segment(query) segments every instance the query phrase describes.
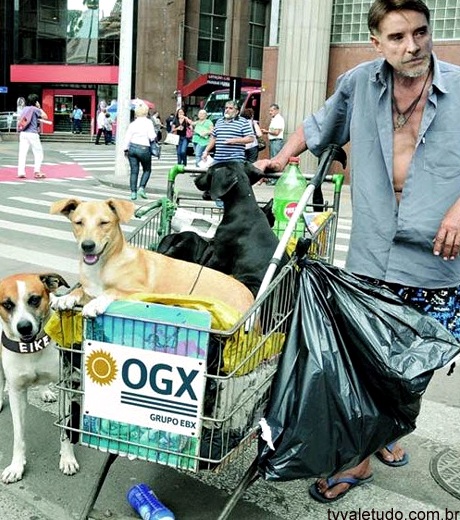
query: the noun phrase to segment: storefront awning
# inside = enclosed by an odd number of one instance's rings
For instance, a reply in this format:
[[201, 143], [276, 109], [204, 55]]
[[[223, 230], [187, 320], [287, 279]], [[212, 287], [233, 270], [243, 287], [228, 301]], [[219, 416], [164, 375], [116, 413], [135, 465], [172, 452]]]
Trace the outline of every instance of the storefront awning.
[[230, 88], [230, 83], [233, 79], [237, 79], [241, 81], [241, 87], [247, 87], [251, 86], [256, 87], [261, 87], [261, 81], [256, 79], [248, 78], [236, 78], [229, 76], [214, 74], [204, 74], [185, 85], [184, 86], [181, 91], [182, 97], [195, 96], [205, 97], [215, 90]]

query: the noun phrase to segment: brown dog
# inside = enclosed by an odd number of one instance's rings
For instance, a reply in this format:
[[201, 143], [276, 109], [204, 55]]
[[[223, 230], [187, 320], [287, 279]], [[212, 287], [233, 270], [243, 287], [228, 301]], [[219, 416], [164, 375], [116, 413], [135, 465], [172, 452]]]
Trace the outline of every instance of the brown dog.
[[70, 219], [78, 245], [80, 254], [80, 278], [81, 288], [77, 288], [67, 295], [55, 299], [53, 307], [59, 309], [67, 309], [79, 304], [85, 305], [83, 312], [87, 317], [103, 313], [112, 300], [120, 299], [137, 292], [166, 293], [219, 299], [243, 313], [247, 311], [254, 301], [253, 295], [242, 283], [220, 272], [192, 263], [170, 258], [154, 252], [134, 247], [127, 243], [120, 227], [120, 223], [126, 223], [133, 217], [135, 207], [133, 203], [126, 201], [111, 199], [104, 201], [83, 202], [77, 199], [66, 199], [53, 203], [50, 210], [52, 214], [60, 213]]

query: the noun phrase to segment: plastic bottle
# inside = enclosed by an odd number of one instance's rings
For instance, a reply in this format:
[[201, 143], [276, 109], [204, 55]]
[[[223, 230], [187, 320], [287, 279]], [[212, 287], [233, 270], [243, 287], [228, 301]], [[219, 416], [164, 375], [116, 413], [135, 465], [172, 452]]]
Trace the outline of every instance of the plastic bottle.
[[175, 520], [174, 514], [165, 506], [157, 498], [153, 491], [147, 484], [142, 483], [134, 486], [127, 492], [127, 499], [130, 504], [137, 512], [143, 520]]
[[[274, 196], [273, 211], [275, 218], [274, 231], [277, 236], [281, 237], [288, 223], [294, 212], [298, 202], [306, 189], [307, 183], [300, 170], [298, 157], [291, 157], [284, 171], [276, 183], [274, 190]], [[293, 236], [298, 237], [304, 235], [305, 223], [301, 217], [297, 223]]]

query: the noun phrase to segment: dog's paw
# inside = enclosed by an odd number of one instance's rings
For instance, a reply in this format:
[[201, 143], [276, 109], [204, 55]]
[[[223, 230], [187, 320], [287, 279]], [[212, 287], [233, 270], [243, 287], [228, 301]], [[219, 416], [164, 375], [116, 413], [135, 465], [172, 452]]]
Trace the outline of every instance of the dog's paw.
[[82, 312], [83, 316], [88, 317], [95, 317], [105, 312], [107, 308], [113, 300], [113, 298], [106, 295], [102, 294], [91, 301], [83, 307]]
[[71, 294], [60, 296], [58, 297], [51, 293], [50, 296], [50, 302], [52, 310], [67, 310], [72, 309], [76, 306], [78, 302], [78, 298]]
[[16, 482], [22, 479], [24, 471], [25, 465], [25, 460], [23, 463], [19, 462], [12, 462], [11, 465], [4, 469], [2, 476], [2, 483], [8, 484]]
[[41, 398], [43, 402], [52, 403], [50, 402], [55, 402], [57, 399], [56, 394], [52, 389], [47, 386], [43, 386], [40, 393]]
[[60, 461], [59, 467], [62, 473], [66, 475], [72, 475], [76, 474], [79, 470], [79, 465], [75, 457], [73, 447], [69, 440], [66, 439], [61, 442]]

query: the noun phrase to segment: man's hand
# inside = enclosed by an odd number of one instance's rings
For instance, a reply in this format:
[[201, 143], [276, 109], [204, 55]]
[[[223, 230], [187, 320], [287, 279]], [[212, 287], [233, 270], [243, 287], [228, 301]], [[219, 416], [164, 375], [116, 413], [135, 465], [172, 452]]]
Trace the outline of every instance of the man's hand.
[[[263, 172], [267, 171], [272, 172], [281, 172], [282, 168], [281, 163], [274, 159], [262, 159], [255, 162], [254, 166]], [[259, 185], [263, 183], [268, 181], [268, 178], [262, 178], [257, 184]]]
[[458, 257], [460, 249], [460, 199], [449, 209], [443, 219], [436, 235], [433, 241], [434, 242], [433, 253], [437, 256], [441, 256], [445, 260], [454, 260]]

